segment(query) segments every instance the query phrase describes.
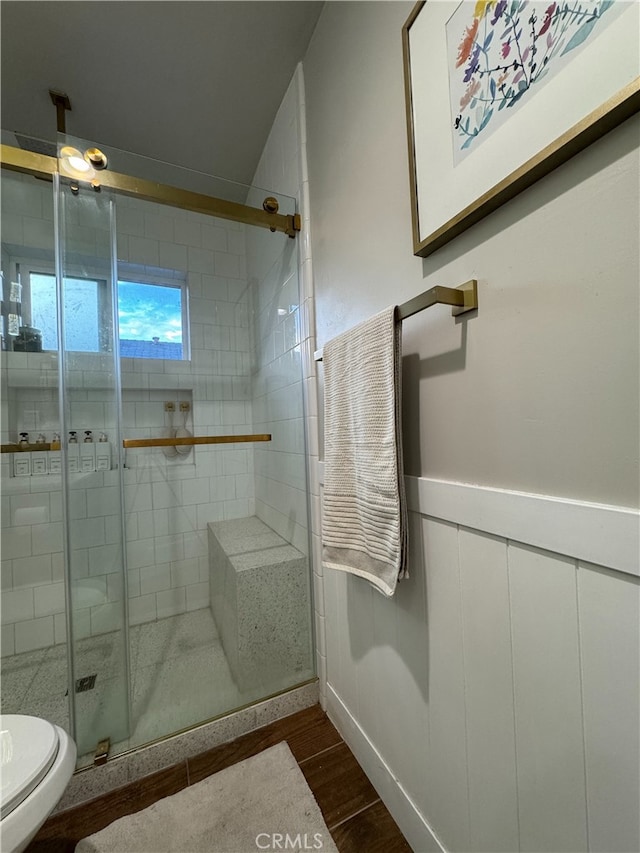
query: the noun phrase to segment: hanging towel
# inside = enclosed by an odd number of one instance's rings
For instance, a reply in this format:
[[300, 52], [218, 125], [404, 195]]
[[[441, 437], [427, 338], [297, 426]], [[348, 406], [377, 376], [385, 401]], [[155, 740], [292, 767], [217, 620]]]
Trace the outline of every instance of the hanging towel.
[[349, 572], [367, 579], [374, 587], [386, 596], [393, 596], [398, 579], [406, 576], [408, 540], [402, 457], [401, 426], [401, 324], [395, 320], [395, 306], [389, 308], [329, 342], [322, 348], [325, 379], [325, 477], [323, 499], [323, 564], [330, 568]]

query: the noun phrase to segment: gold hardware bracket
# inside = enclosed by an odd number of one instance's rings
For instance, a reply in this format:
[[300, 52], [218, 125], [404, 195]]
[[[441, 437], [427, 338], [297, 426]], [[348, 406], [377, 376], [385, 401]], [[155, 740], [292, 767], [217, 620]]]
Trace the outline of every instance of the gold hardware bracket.
[[454, 290], [463, 291], [464, 297], [464, 301], [462, 306], [452, 308], [452, 316], [456, 316], [478, 308], [477, 280], [469, 280]]
[[98, 742], [94, 756], [94, 765], [99, 766], [105, 764], [107, 761], [110, 748], [110, 739], [108, 738]]
[[288, 226], [285, 230], [285, 233], [291, 238], [295, 239], [297, 233], [302, 230], [301, 219], [299, 214], [293, 214], [292, 216], [286, 217], [289, 221]]
[[49, 94], [52, 102], [56, 108], [57, 122], [57, 131], [60, 133], [66, 133], [66, 111], [71, 111], [71, 104], [68, 96], [64, 93], [53, 90], [49, 90]]
[[108, 164], [107, 156], [98, 148], [93, 147], [86, 150], [84, 157], [96, 170], [101, 170], [106, 168]]
[[453, 288], [437, 285], [397, 307], [397, 320], [404, 320], [423, 310], [437, 304], [443, 304], [453, 306], [453, 316], [473, 310], [478, 307], [477, 294], [477, 280], [470, 280], [457, 288]]

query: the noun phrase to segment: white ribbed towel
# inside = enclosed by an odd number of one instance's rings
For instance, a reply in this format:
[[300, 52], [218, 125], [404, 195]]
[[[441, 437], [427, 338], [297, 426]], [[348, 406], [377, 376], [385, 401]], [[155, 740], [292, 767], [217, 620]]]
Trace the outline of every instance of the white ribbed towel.
[[405, 576], [408, 540], [402, 459], [401, 423], [401, 325], [395, 321], [395, 307], [389, 308], [328, 342], [323, 348], [323, 362], [325, 378], [325, 477], [323, 497], [323, 564], [327, 567], [353, 573], [367, 579], [386, 596], [393, 595], [398, 578]]

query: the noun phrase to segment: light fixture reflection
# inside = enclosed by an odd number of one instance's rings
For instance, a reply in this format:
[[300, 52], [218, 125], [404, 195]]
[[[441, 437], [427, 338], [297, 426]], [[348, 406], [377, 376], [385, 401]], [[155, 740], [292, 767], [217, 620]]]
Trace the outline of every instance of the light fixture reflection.
[[91, 167], [85, 160], [80, 157], [76, 156], [70, 156], [68, 159], [68, 163], [71, 167], [77, 171], [82, 172], [86, 172], [90, 171]]
[[59, 157], [61, 170], [71, 177], [79, 178], [83, 180], [90, 180], [95, 177], [95, 171], [79, 150], [71, 146], [65, 146], [61, 148]]

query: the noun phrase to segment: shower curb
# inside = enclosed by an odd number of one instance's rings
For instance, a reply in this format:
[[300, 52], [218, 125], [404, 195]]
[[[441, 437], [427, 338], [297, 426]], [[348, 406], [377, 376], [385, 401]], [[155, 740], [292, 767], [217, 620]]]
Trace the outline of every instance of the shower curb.
[[318, 703], [319, 695], [318, 679], [226, 716], [109, 760], [103, 766], [93, 766], [76, 771], [53, 814], [59, 813], [170, 766], [212, 748], [233, 740], [247, 733]]

